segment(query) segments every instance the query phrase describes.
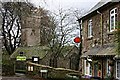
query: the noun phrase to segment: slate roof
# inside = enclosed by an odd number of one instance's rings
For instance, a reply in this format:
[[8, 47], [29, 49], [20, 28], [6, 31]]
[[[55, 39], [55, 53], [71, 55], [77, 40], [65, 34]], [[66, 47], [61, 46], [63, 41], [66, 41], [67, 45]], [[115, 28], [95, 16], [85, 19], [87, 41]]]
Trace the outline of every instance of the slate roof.
[[100, 46], [96, 46], [90, 49], [85, 53], [82, 53], [84, 54], [80, 57], [84, 58], [90, 56], [104, 56], [102, 57], [107, 56], [115, 56], [116, 54], [116, 48], [115, 44], [107, 44], [102, 47]]
[[[25, 57], [26, 55], [27, 59], [32, 59], [32, 56], [36, 56], [37, 58], [37, 55], [40, 59], [44, 58], [47, 54], [50, 54], [50, 48], [45, 46], [40, 46], [38, 47], [20, 47], [16, 49], [14, 53], [9, 57], [11, 58], [15, 58], [20, 55], [18, 54], [21, 52], [25, 53], [24, 54]], [[77, 53], [76, 47], [70, 46], [65, 46], [63, 50], [62, 51], [63, 56], [65, 57], [69, 56], [73, 53]]]
[[86, 16], [97, 10], [105, 5], [110, 2], [120, 2], [120, 0], [102, 0], [99, 2], [93, 7], [85, 14], [81, 17], [79, 18], [81, 19]]
[[21, 52], [25, 53], [22, 55], [26, 56], [27, 59], [32, 59], [32, 56], [39, 57], [40, 59], [44, 58], [47, 54], [49, 50], [49, 48], [44, 46], [39, 46], [41, 47], [20, 47], [16, 49], [14, 53], [9, 57], [11, 58], [15, 58], [20, 55], [18, 54]]

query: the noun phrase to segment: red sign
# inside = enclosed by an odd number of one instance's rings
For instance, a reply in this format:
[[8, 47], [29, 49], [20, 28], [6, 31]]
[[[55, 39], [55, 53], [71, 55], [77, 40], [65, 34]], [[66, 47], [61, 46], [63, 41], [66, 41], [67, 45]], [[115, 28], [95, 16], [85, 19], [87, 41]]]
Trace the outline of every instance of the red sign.
[[78, 37], [77, 36], [74, 40], [75, 43], [80, 43], [81, 41], [82, 40]]

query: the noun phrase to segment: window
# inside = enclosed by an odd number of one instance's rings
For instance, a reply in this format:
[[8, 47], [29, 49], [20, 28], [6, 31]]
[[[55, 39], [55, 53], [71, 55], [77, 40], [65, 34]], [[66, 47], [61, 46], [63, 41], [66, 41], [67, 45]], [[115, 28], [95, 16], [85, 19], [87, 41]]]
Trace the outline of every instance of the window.
[[38, 58], [34, 58], [33, 62], [34, 61], [38, 61]]
[[91, 76], [92, 74], [92, 68], [90, 64], [86, 59], [85, 61], [85, 75], [87, 75]]
[[110, 13], [110, 32], [114, 31], [115, 29], [115, 27], [117, 19], [117, 8], [115, 8], [111, 10]]
[[116, 64], [116, 78], [119, 78], [120, 80], [120, 61], [117, 61]]
[[33, 66], [28, 66], [28, 71], [33, 71]]
[[107, 74], [110, 75], [110, 69], [109, 60], [107, 60]]
[[92, 36], [92, 19], [90, 19], [88, 23], [88, 38], [91, 38]]
[[32, 60], [32, 62], [39, 63], [39, 57], [34, 57], [33, 55]]
[[24, 56], [22, 55], [25, 53], [21, 52], [19, 54], [20, 56]]

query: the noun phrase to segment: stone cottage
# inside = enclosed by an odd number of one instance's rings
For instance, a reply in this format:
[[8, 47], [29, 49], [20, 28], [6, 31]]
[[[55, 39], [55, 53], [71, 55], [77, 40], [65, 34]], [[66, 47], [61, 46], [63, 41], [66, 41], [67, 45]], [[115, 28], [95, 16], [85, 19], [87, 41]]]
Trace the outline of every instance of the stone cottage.
[[10, 56], [11, 60], [13, 60], [13, 61], [15, 64], [15, 71], [18, 72], [26, 72], [26, 68], [27, 70], [26, 66], [26, 62], [28, 61], [39, 64], [48, 65], [49, 65], [49, 58], [44, 62], [43, 62], [45, 57], [48, 55], [49, 48], [45, 46], [41, 46], [37, 47], [39, 46], [35, 47], [36, 46], [32, 47], [21, 47], [17, 48], [15, 52]]
[[[18, 72], [26, 72], [26, 62], [28, 61], [39, 64], [47, 66], [52, 66], [51, 63], [52, 65], [51, 60], [51, 56], [52, 54], [49, 48], [45, 46], [35, 46], [31, 47], [21, 47], [17, 48], [15, 52], [10, 56], [11, 60], [13, 60], [13, 61], [15, 64], [15, 71]], [[66, 51], [62, 53], [64, 55], [59, 57], [58, 56], [57, 63], [57, 67], [60, 68], [64, 68], [69, 69], [76, 70], [77, 61], [78, 51], [79, 51], [77, 47], [73, 46], [70, 47], [64, 50]], [[33, 58], [37, 58], [35, 60], [37, 60], [37, 62], [35, 62]]]
[[116, 46], [117, 46], [115, 42], [115, 38], [116, 38], [114, 34], [116, 31], [116, 26], [120, 26], [118, 24], [120, 21], [120, 1], [118, 0], [102, 0], [94, 6], [89, 12], [84, 15], [78, 20], [81, 25], [80, 25], [82, 29], [82, 36], [83, 41], [82, 46], [83, 46], [82, 50], [82, 54], [81, 58], [82, 60], [81, 67], [83, 76], [84, 75], [90, 76], [99, 77], [103, 79], [106, 77], [111, 76], [115, 78], [116, 78], [120, 79], [120, 60], [116, 59], [117, 52], [116, 51]]

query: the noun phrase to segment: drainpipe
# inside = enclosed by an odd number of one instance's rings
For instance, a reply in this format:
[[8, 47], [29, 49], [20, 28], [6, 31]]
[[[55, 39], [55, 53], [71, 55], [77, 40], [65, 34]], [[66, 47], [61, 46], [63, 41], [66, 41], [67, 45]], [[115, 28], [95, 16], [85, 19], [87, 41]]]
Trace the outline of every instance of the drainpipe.
[[101, 33], [101, 46], [103, 46], [103, 22], [102, 24], [103, 20], [103, 17], [102, 12], [101, 14], [98, 10], [97, 12], [99, 15], [100, 13], [100, 21]]
[[[103, 46], [103, 22], [102, 24], [103, 20], [103, 17], [102, 12], [101, 14], [98, 10], [97, 12], [99, 15], [100, 13], [100, 20], [101, 32], [101, 46]], [[104, 80], [104, 76], [103, 78], [104, 74], [103, 76], [104, 72], [103, 74], [104, 70], [103, 65], [104, 67], [103, 62], [103, 58], [102, 60], [102, 80]]]
[[80, 69], [82, 68], [81, 62], [82, 49], [82, 27], [83, 29], [82, 23], [82, 19], [80, 22], [80, 37], [81, 39], [80, 48], [79, 52], [80, 50], [79, 54], [80, 58], [80, 64], [79, 64], [80, 66], [81, 64]]

